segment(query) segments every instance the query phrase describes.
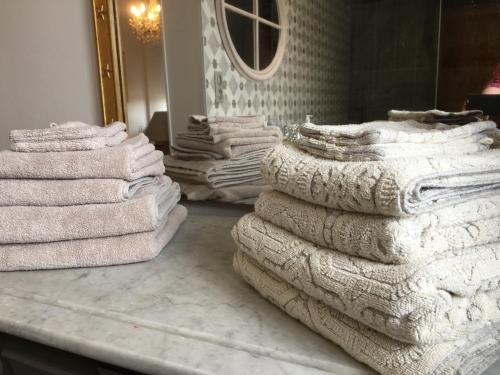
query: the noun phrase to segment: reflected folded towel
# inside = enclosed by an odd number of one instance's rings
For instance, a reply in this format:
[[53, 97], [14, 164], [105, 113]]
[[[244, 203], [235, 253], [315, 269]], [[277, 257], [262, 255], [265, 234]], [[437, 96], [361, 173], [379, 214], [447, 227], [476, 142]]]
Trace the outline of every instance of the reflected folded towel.
[[457, 112], [448, 112], [435, 109], [431, 109], [433, 110], [421, 111], [390, 110], [388, 113], [389, 120], [398, 121], [413, 120], [426, 123], [446, 123], [459, 125], [479, 121], [483, 113], [481, 110], [473, 110]]
[[161, 151], [156, 150], [145, 135], [141, 134], [133, 138], [129, 139], [117, 146], [85, 151], [46, 152], [40, 153], [26, 153], [7, 151], [0, 151], [0, 178], [29, 179], [74, 179], [97, 178], [114, 178], [132, 181], [142, 177], [164, 174], [163, 155]]
[[370, 215], [330, 209], [301, 200], [276, 191], [262, 193], [255, 205], [255, 213], [260, 217], [304, 239], [320, 246], [385, 263], [402, 263], [415, 262], [444, 252], [500, 241], [500, 195], [473, 200], [420, 215], [403, 218], [397, 218], [379, 215]]
[[210, 200], [223, 202], [247, 204], [253, 205], [260, 193], [270, 190], [270, 186], [266, 185], [261, 179], [248, 184], [238, 185], [214, 189], [209, 188], [205, 185], [201, 185], [179, 182], [181, 188], [181, 192], [185, 195], [187, 199], [193, 201]]
[[490, 196], [500, 193], [500, 148], [469, 155], [430, 158], [398, 159], [382, 161], [358, 162], [340, 162], [316, 157], [289, 144], [282, 144], [275, 147], [263, 160], [262, 174], [264, 178], [274, 189], [313, 203], [332, 208], [347, 211], [381, 214], [392, 216], [405, 216], [419, 214], [484, 196]]
[[232, 235], [239, 249], [252, 258], [259, 264], [311, 296], [382, 333], [402, 341], [421, 345], [460, 338], [490, 322], [500, 322], [500, 243], [458, 250], [450, 254], [437, 256], [420, 262], [401, 265], [388, 265], [319, 247], [259, 218], [253, 213], [244, 216], [233, 228]]
[[180, 199], [180, 189], [177, 183], [172, 183], [169, 178], [161, 178], [157, 184], [144, 186], [138, 190], [132, 199], [119, 203], [51, 207], [35, 206], [13, 206], [0, 208], [0, 243], [4, 244], [19, 243], [33, 243], [107, 237], [155, 230], [163, 218], [167, 216]]
[[0, 245], [0, 271], [32, 270], [102, 266], [124, 264], [146, 261], [156, 257], [169, 242], [187, 216], [187, 211], [183, 206], [177, 205], [168, 216], [153, 231], [109, 237], [42, 243], [16, 244]]
[[77, 151], [97, 149], [117, 145], [123, 142], [127, 137], [125, 124], [119, 122], [115, 122], [105, 127], [96, 126], [78, 122], [69, 122], [43, 129], [32, 129], [12, 130], [10, 134], [11, 146], [11, 151], [26, 152], [46, 152]]
[[187, 161], [176, 159], [170, 156], [165, 156], [164, 160], [167, 174], [176, 180], [197, 184], [205, 184], [212, 189], [230, 186], [250, 183], [262, 179], [260, 168], [261, 161], [268, 151], [267, 149], [247, 154], [243, 157], [239, 157], [226, 160], [215, 160]]
[[417, 375], [470, 374], [480, 374], [500, 358], [500, 325], [492, 324], [472, 332], [464, 338], [456, 341], [449, 341], [427, 346], [418, 346], [399, 342], [373, 330], [300, 291], [284, 281], [271, 272], [260, 267], [241, 252], [236, 252], [233, 264], [236, 271], [264, 297], [287, 313], [324, 337], [343, 348], [349, 355], [371, 367], [382, 375]]
[[221, 117], [208, 117], [200, 115], [192, 115], [190, 118], [190, 123], [187, 128], [191, 132], [197, 132], [201, 134], [215, 135], [234, 132], [239, 130], [258, 129], [265, 128], [267, 124], [266, 121], [265, 116], [260, 115], [256, 116], [243, 116]]

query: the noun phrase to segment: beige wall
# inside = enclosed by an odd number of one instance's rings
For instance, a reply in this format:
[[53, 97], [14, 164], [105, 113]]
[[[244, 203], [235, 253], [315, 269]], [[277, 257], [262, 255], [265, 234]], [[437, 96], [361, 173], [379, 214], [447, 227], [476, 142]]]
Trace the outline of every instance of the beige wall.
[[90, 0], [16, 0], [1, 2], [0, 21], [0, 149], [7, 148], [9, 131], [16, 128], [36, 128], [48, 126], [52, 122], [62, 122], [70, 120], [79, 120], [91, 123], [101, 123], [101, 114], [91, 2]]

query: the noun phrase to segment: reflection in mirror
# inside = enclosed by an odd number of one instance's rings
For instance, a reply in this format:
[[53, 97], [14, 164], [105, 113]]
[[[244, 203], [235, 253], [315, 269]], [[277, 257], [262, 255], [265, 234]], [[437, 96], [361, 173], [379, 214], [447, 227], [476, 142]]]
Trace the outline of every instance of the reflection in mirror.
[[238, 54], [245, 64], [252, 68], [255, 68], [254, 41], [254, 32], [255, 22], [250, 18], [241, 15], [232, 11], [228, 10], [226, 15], [229, 32], [231, 36], [233, 44]]
[[267, 20], [277, 24], [279, 23], [279, 14], [278, 12], [276, 0], [259, 0], [258, 2], [259, 16]]
[[234, 6], [240, 9], [250, 13], [253, 13], [253, 9], [254, 0], [226, 0], [226, 3], [230, 5]]
[[276, 28], [263, 23], [259, 23], [259, 69], [265, 69], [271, 63], [275, 56], [277, 51], [280, 33], [280, 30]]

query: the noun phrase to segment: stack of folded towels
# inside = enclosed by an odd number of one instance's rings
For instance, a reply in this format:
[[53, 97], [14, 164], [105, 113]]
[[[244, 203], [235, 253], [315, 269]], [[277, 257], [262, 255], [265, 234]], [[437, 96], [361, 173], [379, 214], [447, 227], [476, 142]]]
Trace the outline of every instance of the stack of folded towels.
[[490, 141], [486, 135], [496, 125], [492, 122], [480, 122], [459, 126], [402, 121], [340, 126], [303, 125], [298, 145], [280, 144], [263, 159], [263, 176], [275, 191], [263, 193], [256, 203], [255, 212], [244, 216], [233, 229], [232, 234], [238, 248], [234, 261], [235, 269], [266, 298], [292, 316], [338, 345], [355, 358], [384, 375], [447, 374], [478, 374], [500, 357], [500, 149], [488, 149]]
[[264, 116], [208, 117], [193, 115], [190, 120], [187, 131], [178, 132], [172, 155], [165, 157], [166, 173], [180, 183], [182, 192], [186, 195], [189, 200], [216, 200], [228, 202], [250, 202], [263, 191], [270, 188], [264, 184], [260, 170], [260, 163], [269, 150], [282, 140], [280, 128], [268, 127]]
[[0, 151], [0, 271], [7, 271], [96, 266], [130, 263], [148, 260], [156, 256], [169, 241], [185, 218], [187, 213], [184, 207], [177, 205], [180, 198], [179, 186], [164, 175], [163, 153], [155, 148], [143, 134], [127, 140], [124, 123], [114, 123], [105, 128], [79, 123], [65, 123], [51, 128], [30, 130], [15, 130], [11, 132], [11, 150]]

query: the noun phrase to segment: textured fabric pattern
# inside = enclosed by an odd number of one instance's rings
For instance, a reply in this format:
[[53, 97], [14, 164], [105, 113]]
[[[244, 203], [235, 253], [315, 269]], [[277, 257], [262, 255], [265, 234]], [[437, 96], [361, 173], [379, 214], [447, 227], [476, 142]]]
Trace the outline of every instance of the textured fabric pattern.
[[187, 210], [182, 206], [178, 205], [164, 221], [153, 231], [109, 237], [43, 243], [15, 244], [0, 245], [0, 271], [34, 270], [83, 267], [91, 267], [124, 264], [146, 261], [156, 257], [171, 239], [187, 216]]
[[323, 247], [384, 263], [402, 263], [415, 262], [448, 251], [500, 241], [500, 195], [469, 201], [416, 216], [397, 218], [378, 215], [371, 215], [335, 210], [309, 203], [276, 191], [262, 193], [255, 205], [255, 213], [260, 217], [300, 237]]
[[376, 330], [401, 341], [418, 344], [424, 344], [455, 339], [475, 330], [490, 322], [500, 321], [500, 291], [498, 287], [500, 280], [500, 243], [458, 251], [417, 263], [401, 265], [388, 265], [374, 262], [316, 246], [270, 223], [264, 221], [252, 213], [243, 217], [233, 229], [232, 234], [240, 250], [254, 259], [260, 264], [302, 291]]
[[266, 127], [267, 123], [264, 116], [249, 116], [207, 117], [200, 115], [192, 115], [190, 118], [190, 123], [188, 126], [189, 133], [195, 133], [213, 136], [230, 133], [237, 131], [253, 129], [262, 129]]
[[234, 267], [238, 273], [264, 297], [293, 317], [339, 346], [356, 359], [366, 364], [383, 375], [452, 375], [463, 374], [472, 375], [481, 374], [500, 357], [500, 326], [491, 325], [471, 333], [463, 339], [426, 346], [418, 346], [399, 342], [373, 330], [300, 291], [270, 272], [261, 268], [241, 252], [237, 252], [234, 258]]
[[473, 122], [478, 121], [483, 114], [482, 110], [473, 110], [457, 112], [448, 112], [435, 109], [425, 111], [414, 111], [394, 110], [390, 110], [388, 114], [389, 120], [396, 121], [414, 120], [426, 123], [437, 123], [460, 124], [467, 124]]
[[392, 216], [406, 216], [427, 212], [475, 198], [496, 194], [500, 191], [500, 150], [496, 149], [459, 157], [418, 158], [365, 162], [339, 162], [313, 156], [289, 144], [279, 144], [263, 159], [262, 172], [264, 178], [274, 189], [307, 201], [331, 208], [348, 211], [381, 214]]

